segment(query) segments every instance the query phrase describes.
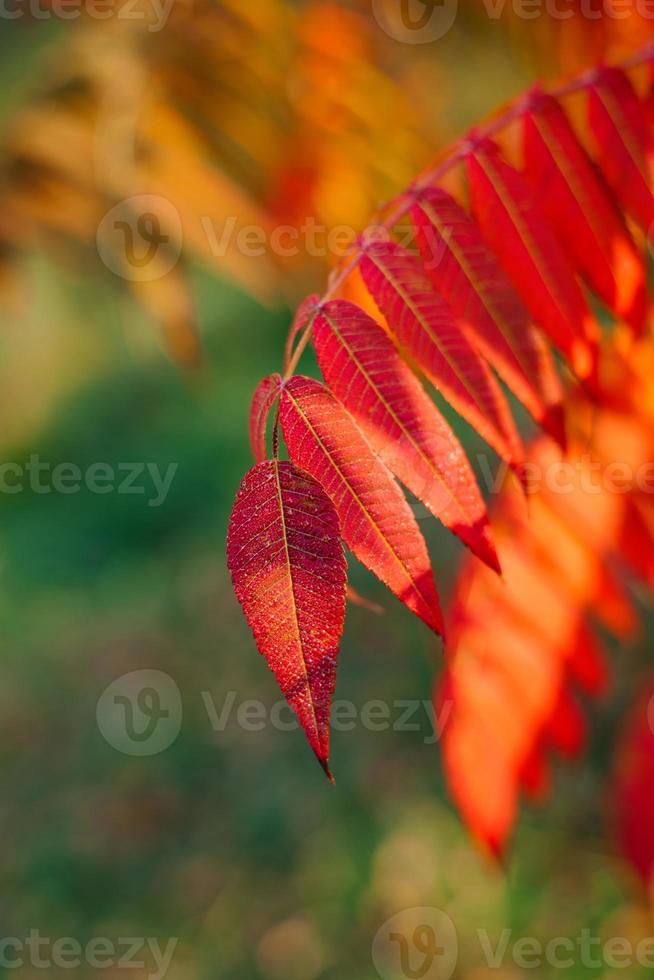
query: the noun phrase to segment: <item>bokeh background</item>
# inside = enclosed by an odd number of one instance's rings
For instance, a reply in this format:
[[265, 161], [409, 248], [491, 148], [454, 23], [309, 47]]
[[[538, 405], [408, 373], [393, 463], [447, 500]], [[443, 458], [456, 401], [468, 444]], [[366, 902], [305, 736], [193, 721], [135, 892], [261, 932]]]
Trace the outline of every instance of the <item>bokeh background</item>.
[[[279, 366], [294, 303], [325, 280], [332, 255], [245, 258], [235, 249], [213, 255], [202, 217], [220, 232], [227, 220], [268, 229], [313, 218], [328, 229], [343, 224], [356, 229], [456, 134], [537, 79], [576, 71], [602, 53], [618, 58], [644, 40], [640, 23], [552, 23], [490, 18], [481, 4], [461, 2], [451, 31], [431, 45], [401, 44], [382, 30], [368, 2], [307, 1], [255, 3], [176, 1], [156, 31], [146, 2], [101, 21], [85, 12], [72, 21], [44, 2], [12, 20], [0, 17], [0, 292], [0, 436], [2, 459], [24, 465], [34, 453], [47, 462], [177, 465], [173, 486], [161, 507], [148, 507], [146, 494], [0, 493], [0, 774], [0, 936], [25, 938], [33, 928], [50, 937], [178, 937], [168, 980], [373, 980], [372, 940], [384, 920], [414, 905], [446, 909], [459, 931], [458, 977], [474, 980], [560, 975], [561, 970], [523, 970], [507, 958], [498, 970], [485, 967], [475, 930], [539, 937], [642, 937], [654, 931], [646, 901], [613, 845], [608, 779], [623, 718], [652, 652], [649, 629], [633, 651], [614, 650], [616, 680], [610, 697], [593, 707], [593, 737], [586, 759], [559, 771], [548, 808], [524, 812], [511, 853], [502, 866], [473, 847], [445, 793], [439, 755], [424, 708], [415, 717], [418, 729], [373, 731], [361, 723], [332, 734], [335, 789], [326, 782], [298, 731], [247, 731], [235, 718], [238, 706], [253, 698], [270, 710], [280, 698], [231, 592], [224, 556], [227, 518], [240, 479], [250, 464], [246, 414], [257, 380]], [[386, 612], [349, 607], [336, 697], [361, 706], [379, 699], [397, 720], [404, 700], [427, 703], [443, 657], [439, 644], [360, 569], [352, 567], [352, 582]], [[148, 757], [128, 756], [105, 739], [96, 720], [97, 701], [110, 682], [139, 669], [164, 671], [178, 686], [184, 710], [181, 730], [169, 748]], [[182, 223], [181, 254], [170, 275], [141, 284], [106, 267], [96, 230], [110, 207], [139, 194], [156, 194], [172, 204]], [[453, 539], [425, 520], [438, 583], [446, 597], [460, 554]], [[648, 971], [576, 968], [566, 976], [646, 976]], [[208, 705], [234, 707], [220, 731], [212, 722]], [[457, 422], [458, 435], [472, 453], [486, 450]], [[42, 976], [30, 963], [6, 974]], [[127, 973], [117, 966], [100, 971], [108, 979]]]

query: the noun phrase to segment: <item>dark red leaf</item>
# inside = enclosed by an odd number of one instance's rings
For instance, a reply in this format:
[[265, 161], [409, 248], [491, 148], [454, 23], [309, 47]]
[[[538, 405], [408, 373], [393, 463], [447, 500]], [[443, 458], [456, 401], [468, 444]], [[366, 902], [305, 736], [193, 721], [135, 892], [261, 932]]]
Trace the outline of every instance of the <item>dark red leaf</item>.
[[229, 524], [227, 555], [235, 592], [253, 632], [259, 651], [265, 656], [285, 698], [297, 714], [313, 751], [329, 777], [329, 710], [335, 683], [338, 646], [345, 615], [346, 569], [336, 512], [327, 494], [313, 478], [290, 463], [273, 459], [258, 464], [247, 473], [237, 495]]

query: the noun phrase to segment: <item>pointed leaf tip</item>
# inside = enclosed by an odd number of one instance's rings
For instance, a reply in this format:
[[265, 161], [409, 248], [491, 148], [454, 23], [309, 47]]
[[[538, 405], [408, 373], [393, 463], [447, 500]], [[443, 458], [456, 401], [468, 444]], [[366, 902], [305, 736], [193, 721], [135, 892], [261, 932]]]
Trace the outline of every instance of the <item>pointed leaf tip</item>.
[[329, 711], [335, 684], [338, 646], [344, 623], [346, 586], [346, 564], [340, 537], [338, 517], [327, 494], [313, 478], [289, 462], [274, 459], [259, 463], [248, 472], [239, 489], [230, 519], [227, 548], [228, 564], [237, 598], [241, 604], [260, 652], [264, 655], [287, 701], [296, 713], [314, 752], [329, 779]]

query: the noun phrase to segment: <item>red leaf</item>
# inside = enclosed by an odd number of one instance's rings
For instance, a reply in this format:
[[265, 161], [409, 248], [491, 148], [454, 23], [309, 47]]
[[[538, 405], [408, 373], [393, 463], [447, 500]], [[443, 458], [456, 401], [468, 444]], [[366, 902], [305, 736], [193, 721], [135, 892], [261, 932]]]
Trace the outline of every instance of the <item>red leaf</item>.
[[535, 745], [522, 767], [520, 773], [520, 784], [527, 798], [534, 803], [541, 803], [548, 797], [551, 787], [551, 768], [548, 757], [542, 745]]
[[526, 176], [530, 181], [541, 206], [572, 264], [609, 308], [632, 325], [638, 333], [642, 330], [647, 310], [644, 265], [617, 210], [586, 153], [579, 143], [564, 111], [554, 98], [543, 93], [535, 93], [529, 111], [525, 113], [523, 134]]
[[253, 456], [256, 463], [261, 462], [267, 458], [266, 443], [266, 428], [269, 412], [279, 392], [282, 378], [278, 373], [273, 373], [261, 381], [254, 393], [250, 409], [249, 426], [250, 440]]
[[486, 509], [465, 454], [454, 434], [381, 327], [366, 313], [349, 301], [335, 300], [321, 308], [314, 322], [314, 339], [319, 365], [328, 386], [356, 419], [373, 449], [406, 487], [438, 518], [464, 541], [488, 565], [499, 572], [498, 560], [491, 538]]
[[623, 724], [614, 765], [614, 777], [610, 797], [613, 802], [615, 831], [621, 852], [631, 863], [650, 893], [654, 880], [654, 686], [651, 678], [641, 682], [641, 693]]
[[593, 135], [600, 164], [608, 183], [625, 209], [647, 233], [654, 218], [654, 199], [652, 195], [652, 166], [654, 149], [645, 111], [624, 72], [616, 68], [604, 68], [597, 73], [595, 82], [588, 90], [588, 108], [590, 129]]
[[608, 687], [609, 679], [606, 653], [599, 639], [586, 623], [582, 621], [579, 626], [576, 639], [569, 652], [568, 668], [571, 679], [579, 688], [592, 697], [598, 697], [605, 693]]
[[345, 612], [346, 569], [336, 513], [328, 496], [317, 482], [290, 463], [276, 460], [261, 462], [248, 472], [237, 494], [229, 525], [227, 555], [235, 592], [253, 632], [259, 651], [265, 656], [287, 701], [296, 713], [314, 752], [329, 777], [329, 710], [335, 682], [339, 638], [342, 632]]
[[550, 717], [544, 729], [544, 736], [549, 744], [556, 748], [561, 755], [568, 759], [576, 758], [581, 752], [586, 741], [587, 733], [587, 726], [585, 718], [577, 701], [566, 687], [561, 687], [558, 698], [555, 703]]
[[360, 267], [366, 285], [387, 321], [394, 337], [415, 361], [426, 376], [450, 403], [504, 459], [514, 466], [519, 465], [523, 457], [522, 447], [506, 400], [497, 382], [459, 325], [450, 307], [433, 288], [419, 261], [395, 242], [376, 242], [367, 246]]
[[284, 369], [288, 369], [293, 352], [294, 343], [297, 337], [307, 325], [310, 317], [320, 301], [320, 297], [316, 294], [312, 294], [304, 299], [297, 309], [295, 316], [287, 337], [285, 345], [284, 360]]
[[542, 335], [533, 325], [526, 309], [503, 269], [486, 244], [477, 226], [455, 200], [444, 190], [435, 188], [424, 191], [412, 209], [412, 213], [425, 268], [433, 285], [449, 303], [473, 342], [535, 419], [547, 429], [559, 442], [563, 441], [562, 392], [549, 349]]
[[436, 632], [442, 634], [442, 618], [426, 546], [407, 501], [387, 468], [374, 454], [350, 415], [325, 387], [313, 379], [297, 376], [290, 379], [281, 391], [280, 420], [290, 458], [319, 481], [332, 500], [340, 519], [343, 538], [354, 554], [416, 614]]
[[489, 140], [484, 140], [474, 146], [466, 160], [473, 212], [483, 234], [509, 275], [535, 321], [539, 323], [583, 379], [595, 373], [596, 349], [588, 343], [595, 340], [596, 328], [579, 287], [559, 245], [538, 209], [534, 196], [524, 178], [502, 158], [497, 146]]

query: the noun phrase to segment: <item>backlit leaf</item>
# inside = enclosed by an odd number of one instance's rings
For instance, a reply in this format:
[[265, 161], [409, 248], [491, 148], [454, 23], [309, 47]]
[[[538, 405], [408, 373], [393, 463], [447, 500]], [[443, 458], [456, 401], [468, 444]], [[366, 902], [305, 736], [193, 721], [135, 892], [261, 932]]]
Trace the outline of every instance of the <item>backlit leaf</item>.
[[277, 372], [261, 380], [254, 393], [250, 409], [249, 428], [250, 440], [253, 456], [256, 463], [260, 463], [267, 458], [266, 445], [266, 426], [270, 410], [279, 392], [281, 383], [281, 377]]
[[340, 519], [342, 536], [353, 553], [418, 616], [437, 633], [442, 633], [442, 619], [426, 546], [412, 512], [399, 487], [384, 464], [375, 456], [360, 430], [345, 409], [325, 387], [313, 379], [296, 375], [283, 387], [280, 404], [280, 418], [285, 442], [291, 459], [320, 482], [332, 500]]
[[485, 242], [478, 227], [458, 203], [445, 190], [434, 188], [423, 191], [411, 210], [425, 269], [434, 286], [448, 302], [480, 351], [535, 419], [560, 442], [564, 440], [561, 406], [562, 390], [547, 343], [532, 323], [526, 308], [504, 270]]
[[393, 242], [375, 242], [367, 245], [360, 268], [367, 286], [387, 321], [394, 337], [444, 397], [483, 437], [508, 462], [516, 466], [522, 460], [522, 447], [506, 399], [492, 374], [460, 326], [451, 308], [432, 286], [419, 261], [400, 245]]
[[363, 311], [348, 301], [336, 300], [321, 307], [314, 323], [314, 339], [319, 365], [328, 386], [356, 419], [371, 446], [403, 484], [490, 566], [499, 571], [497, 556], [491, 539], [486, 510], [469, 463], [456, 437], [381, 327]]
[[583, 378], [593, 374], [596, 366], [596, 327], [577, 283], [561, 248], [538, 208], [535, 196], [522, 176], [503, 159], [496, 144], [484, 139], [472, 148], [466, 159], [473, 213], [484, 235], [512, 280], [534, 320], [541, 326], [572, 365], [577, 374]]
[[286, 699], [296, 712], [310, 745], [329, 777], [329, 710], [335, 683], [338, 646], [345, 614], [346, 566], [340, 539], [338, 519], [330, 499], [316, 481], [290, 463], [272, 459], [255, 465], [242, 481], [231, 515], [227, 548], [228, 563], [236, 593], [255, 638], [259, 651], [265, 656]]
[[598, 71], [588, 93], [588, 108], [590, 128], [594, 138], [597, 155], [606, 180], [623, 207], [647, 233], [654, 219], [654, 198], [652, 194], [652, 167], [654, 163], [654, 148], [651, 131], [644, 110], [626, 74], [619, 69], [606, 67]]
[[646, 313], [645, 272], [642, 260], [629, 235], [622, 219], [586, 153], [579, 143], [563, 109], [555, 99], [543, 93], [535, 93], [525, 114], [523, 130], [525, 173], [570, 262], [612, 311], [631, 324], [638, 333], [642, 330]]

